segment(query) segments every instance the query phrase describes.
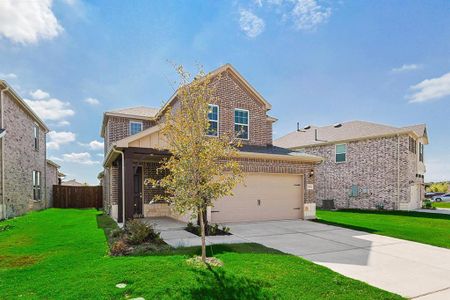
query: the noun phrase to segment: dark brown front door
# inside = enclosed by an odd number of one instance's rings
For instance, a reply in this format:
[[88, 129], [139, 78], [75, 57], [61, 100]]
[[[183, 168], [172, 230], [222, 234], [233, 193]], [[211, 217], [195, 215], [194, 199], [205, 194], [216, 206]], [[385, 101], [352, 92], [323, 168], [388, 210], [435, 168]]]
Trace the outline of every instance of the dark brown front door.
[[136, 166], [138, 167], [134, 167], [134, 177], [133, 181], [134, 187], [134, 216], [137, 217], [142, 216], [142, 183], [143, 185], [142, 178], [142, 167], [140, 166]]

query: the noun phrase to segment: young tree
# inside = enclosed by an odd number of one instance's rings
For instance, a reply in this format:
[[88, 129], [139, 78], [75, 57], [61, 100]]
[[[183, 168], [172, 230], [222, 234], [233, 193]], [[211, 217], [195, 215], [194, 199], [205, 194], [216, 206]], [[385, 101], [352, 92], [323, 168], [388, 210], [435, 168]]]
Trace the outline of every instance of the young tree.
[[168, 199], [179, 214], [190, 212], [197, 215], [200, 222], [202, 250], [202, 259], [206, 264], [205, 219], [207, 207], [213, 205], [214, 201], [224, 196], [231, 195], [234, 188], [242, 179], [242, 175], [239, 164], [235, 159], [238, 145], [232, 134], [221, 134], [213, 137], [209, 136], [218, 129], [211, 126], [208, 120], [208, 114], [212, 113], [208, 104], [215, 102], [214, 92], [218, 77], [213, 78], [205, 73], [200, 69], [199, 73], [194, 78], [179, 65], [176, 70], [180, 78], [180, 85], [177, 92], [176, 104], [168, 109], [164, 116], [164, 125], [162, 133], [172, 155], [163, 161], [158, 171], [166, 175], [160, 180], [149, 179], [145, 181], [162, 188], [165, 192], [159, 198]]

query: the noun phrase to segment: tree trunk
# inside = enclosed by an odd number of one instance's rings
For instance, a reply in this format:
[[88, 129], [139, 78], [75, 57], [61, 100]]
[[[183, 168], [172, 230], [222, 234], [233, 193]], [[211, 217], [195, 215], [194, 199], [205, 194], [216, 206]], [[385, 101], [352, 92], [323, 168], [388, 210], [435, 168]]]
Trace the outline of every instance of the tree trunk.
[[203, 210], [200, 210], [199, 214], [201, 233], [202, 252], [202, 260], [205, 264], [206, 262], [206, 246], [205, 231], [205, 227]]

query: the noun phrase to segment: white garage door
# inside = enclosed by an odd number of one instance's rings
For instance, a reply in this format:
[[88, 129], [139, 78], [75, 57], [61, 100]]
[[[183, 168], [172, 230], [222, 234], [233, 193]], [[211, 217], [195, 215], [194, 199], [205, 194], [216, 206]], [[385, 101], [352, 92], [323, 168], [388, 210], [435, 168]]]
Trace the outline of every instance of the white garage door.
[[300, 207], [303, 202], [303, 187], [301, 175], [279, 174], [255, 173], [246, 173], [243, 184], [240, 184], [235, 188], [233, 196], [226, 197], [217, 201], [211, 211], [211, 218], [213, 223], [247, 221], [270, 220], [297, 219], [301, 217], [301, 212]]

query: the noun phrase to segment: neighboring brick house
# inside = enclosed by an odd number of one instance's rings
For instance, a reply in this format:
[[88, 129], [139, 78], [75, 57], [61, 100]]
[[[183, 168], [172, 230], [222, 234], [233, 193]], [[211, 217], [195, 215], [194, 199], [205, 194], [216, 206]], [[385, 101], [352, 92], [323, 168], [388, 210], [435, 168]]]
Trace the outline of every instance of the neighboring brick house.
[[9, 218], [23, 214], [30, 210], [48, 208], [51, 201], [48, 191], [47, 174], [48, 166], [46, 158], [46, 135], [48, 129], [44, 122], [40, 119], [24, 101], [5, 81], [0, 80], [0, 127], [3, 132], [0, 142], [0, 219]]
[[398, 128], [385, 125], [361, 121], [352, 121], [323, 127], [309, 126], [290, 133], [274, 141], [275, 145], [292, 149], [301, 152], [321, 156], [325, 161], [316, 167], [317, 206], [328, 205], [322, 200], [334, 200], [335, 208], [379, 209], [412, 210], [420, 207], [424, 196], [424, 175], [426, 171], [424, 161], [424, 145], [428, 144], [427, 130], [425, 124]]
[[[237, 132], [244, 145], [240, 150], [237, 159], [240, 163], [245, 176], [245, 183], [236, 188], [233, 196], [218, 200], [208, 213], [209, 220], [213, 222], [245, 221], [279, 219], [315, 218], [315, 208], [314, 167], [322, 158], [312, 155], [300, 154], [272, 145], [272, 124], [277, 120], [267, 114], [271, 106], [231, 65], [227, 64], [210, 73], [211, 77], [217, 79], [215, 83], [215, 102], [210, 104], [209, 120], [212, 127], [217, 129], [212, 135]], [[148, 217], [167, 216], [187, 220], [190, 216], [179, 216], [172, 212], [170, 205], [164, 202], [156, 202], [153, 198], [158, 191], [148, 186], [143, 185], [143, 179], [150, 177], [156, 178], [156, 171], [162, 158], [170, 154], [159, 133], [164, 123], [164, 115], [168, 107], [177, 107], [177, 92], [159, 109], [143, 107], [129, 108], [105, 112], [100, 135], [104, 138], [105, 152], [104, 169], [102, 180], [104, 188], [104, 209], [120, 222], [126, 219], [142, 216]]]

